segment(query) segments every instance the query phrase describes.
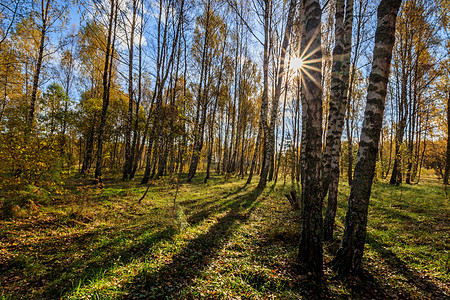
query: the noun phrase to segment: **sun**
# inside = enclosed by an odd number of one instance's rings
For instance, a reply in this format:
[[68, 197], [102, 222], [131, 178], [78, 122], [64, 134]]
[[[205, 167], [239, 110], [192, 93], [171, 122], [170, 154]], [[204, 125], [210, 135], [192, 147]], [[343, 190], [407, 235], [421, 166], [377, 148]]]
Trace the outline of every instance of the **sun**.
[[295, 58], [291, 61], [291, 66], [292, 70], [300, 70], [298, 69], [302, 68], [303, 64], [303, 59], [299, 57]]

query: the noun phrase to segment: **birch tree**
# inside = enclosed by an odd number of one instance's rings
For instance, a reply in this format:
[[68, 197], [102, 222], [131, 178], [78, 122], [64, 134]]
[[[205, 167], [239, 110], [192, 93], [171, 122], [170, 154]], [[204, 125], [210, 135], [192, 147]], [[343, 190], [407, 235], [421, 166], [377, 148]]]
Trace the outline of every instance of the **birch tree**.
[[27, 130], [31, 130], [33, 126], [35, 117], [36, 105], [38, 89], [40, 81], [40, 77], [44, 60], [49, 55], [45, 52], [48, 41], [48, 35], [51, 33], [52, 29], [58, 21], [62, 21], [64, 24], [64, 16], [66, 11], [66, 7], [62, 6], [53, 0], [42, 0], [38, 1], [32, 1], [33, 9], [34, 9], [31, 14], [34, 22], [38, 29], [39, 33], [39, 39], [37, 42], [37, 49], [38, 51], [33, 78], [32, 88], [27, 120]]
[[[131, 150], [131, 143], [132, 121], [134, 96], [133, 81], [134, 41], [134, 38], [137, 20], [138, 6], [138, 0], [131, 0], [131, 20], [127, 20], [129, 24], [130, 30], [128, 40], [128, 51], [129, 55], [128, 68], [128, 88], [129, 106], [127, 114], [125, 137], [125, 160], [123, 172], [123, 180], [127, 180], [131, 177], [133, 161], [133, 154]], [[128, 18], [125, 13], [125, 18], [129, 19]], [[136, 111], [140, 108], [136, 107]], [[126, 28], [128, 24], [124, 26]]]
[[269, 172], [269, 169], [273, 166], [273, 162], [275, 151], [275, 131], [278, 115], [278, 106], [281, 95], [283, 79], [285, 71], [285, 59], [288, 47], [290, 43], [290, 37], [294, 19], [294, 15], [296, 11], [297, 1], [295, 0], [290, 0], [289, 5], [288, 14], [282, 42], [280, 60], [279, 67], [277, 71], [277, 76], [274, 97], [272, 100], [271, 116], [268, 128], [268, 132], [266, 132], [267, 138], [265, 138], [265, 157], [264, 159], [265, 163], [261, 173], [259, 186], [261, 187], [265, 186]]
[[377, 17], [377, 27], [375, 35], [375, 42], [372, 69], [370, 74], [366, 106], [357, 159], [345, 222], [345, 228], [340, 247], [332, 263], [333, 268], [343, 274], [353, 273], [360, 268], [364, 250], [367, 222], [368, 208], [374, 174], [380, 136], [383, 120], [383, 116], [393, 48], [395, 40], [395, 33], [396, 19], [402, 0], [382, 0], [378, 8]]
[[321, 192], [322, 168], [322, 89], [320, 85], [322, 81], [321, 24], [322, 9], [318, 0], [305, 0], [303, 4], [304, 10], [303, 28], [301, 40], [302, 78], [302, 101], [304, 116], [302, 126], [306, 129], [302, 138], [304, 166], [307, 171], [302, 179], [302, 227], [298, 258], [300, 267], [318, 277], [323, 274], [322, 265], [323, 261], [322, 234], [322, 196]]
[[107, 111], [109, 104], [110, 95], [111, 73], [114, 55], [114, 48], [116, 32], [118, 9], [118, 0], [111, 0], [109, 4], [110, 6], [110, 10], [108, 18], [108, 32], [107, 36], [106, 49], [103, 73], [102, 82], [103, 89], [102, 94], [102, 109], [100, 123], [98, 129], [97, 146], [96, 161], [95, 178], [101, 182], [103, 154], [103, 138]]
[[344, 124], [344, 120], [347, 102], [347, 97], [349, 82], [350, 60], [353, 17], [353, 0], [348, 0], [345, 6], [345, 0], [338, 0], [336, 3], [336, 29], [335, 38], [336, 44], [333, 53], [333, 60], [331, 90], [328, 127], [324, 155], [324, 164], [323, 195], [325, 196], [328, 189], [328, 203], [324, 223], [324, 240], [332, 240], [334, 221], [336, 213], [338, 188], [340, 172], [339, 162], [340, 160], [341, 140]]

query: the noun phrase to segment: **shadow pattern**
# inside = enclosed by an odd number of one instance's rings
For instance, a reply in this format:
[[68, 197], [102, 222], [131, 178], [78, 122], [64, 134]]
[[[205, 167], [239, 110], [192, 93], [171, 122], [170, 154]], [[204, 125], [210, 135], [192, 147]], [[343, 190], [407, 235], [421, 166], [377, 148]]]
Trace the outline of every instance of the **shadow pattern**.
[[[181, 297], [181, 293], [183, 289], [191, 284], [195, 278], [201, 276], [202, 271], [208, 266], [236, 227], [247, 221], [257, 202], [257, 198], [261, 194], [261, 190], [255, 190], [251, 192], [237, 197], [232, 201], [225, 203], [230, 209], [223, 217], [219, 218], [215, 224], [210, 227], [208, 231], [189, 241], [187, 245], [177, 254], [173, 256], [171, 262], [161, 268], [155, 272], [149, 274], [144, 272], [136, 276], [134, 280], [126, 286], [127, 294], [124, 298], [129, 299], [143, 298], [160, 299]], [[192, 295], [183, 295], [183, 297], [192, 298]]]

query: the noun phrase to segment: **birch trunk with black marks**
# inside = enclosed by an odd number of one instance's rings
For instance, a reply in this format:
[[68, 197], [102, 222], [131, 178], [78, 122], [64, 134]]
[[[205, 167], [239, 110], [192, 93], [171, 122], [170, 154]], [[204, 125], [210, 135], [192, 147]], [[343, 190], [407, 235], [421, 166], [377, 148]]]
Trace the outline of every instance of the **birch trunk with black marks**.
[[[276, 171], [275, 172], [275, 183], [276, 183], [278, 179], [279, 171], [280, 166], [283, 152], [285, 133], [285, 117], [286, 107], [288, 86], [289, 72], [286, 73], [285, 88], [284, 99], [283, 103], [282, 118], [282, 128], [281, 137], [280, 150], [278, 154]], [[288, 61], [288, 70], [290, 65]]]
[[336, 128], [341, 110], [342, 102], [344, 99], [344, 89], [345, 83], [343, 82], [344, 46], [345, 24], [344, 26], [345, 0], [336, 0], [335, 25], [335, 46], [333, 50], [333, 59], [330, 96], [329, 107], [328, 123], [326, 135], [326, 142], [323, 157], [323, 198], [327, 194], [331, 176], [331, 169], [332, 153], [335, 146], [338, 133]]
[[[268, 105], [269, 71], [269, 32], [270, 30], [269, 25], [271, 0], [264, 0], [264, 41], [263, 64], [263, 91], [261, 103], [260, 121], [264, 138], [263, 143], [263, 157], [266, 158], [267, 147], [268, 143], [269, 127], [267, 122], [268, 114]], [[259, 189], [264, 189], [266, 185], [267, 181], [267, 176], [269, 169], [269, 162], [267, 159], [263, 159], [263, 163], [261, 169], [260, 180], [257, 187]]]
[[[302, 180], [302, 227], [298, 258], [300, 270], [312, 273], [316, 277], [321, 277], [323, 273], [322, 220], [322, 181], [322, 87], [319, 86], [322, 78], [322, 72], [313, 70], [307, 71], [301, 70], [309, 75], [303, 77], [303, 87], [302, 99], [304, 99], [304, 105], [303, 110], [305, 114], [303, 126], [305, 135], [302, 139], [305, 148], [304, 155], [305, 176]], [[301, 47], [302, 51], [306, 51], [302, 57], [308, 56], [315, 63], [309, 63], [310, 67], [312, 64], [316, 70], [321, 70], [322, 66], [321, 37], [321, 20], [322, 12], [320, 4], [318, 0], [304, 0], [304, 12], [303, 31], [301, 39]]]
[[385, 105], [392, 53], [395, 37], [396, 18], [402, 0], [382, 0], [378, 8], [377, 17], [377, 27], [375, 35], [375, 42], [372, 69], [370, 73], [367, 100], [356, 165], [345, 222], [345, 228], [341, 245], [332, 263], [332, 268], [343, 274], [352, 274], [360, 269], [363, 255], [365, 242], [369, 201], [375, 170], [376, 161]]
[[[325, 165], [324, 169], [323, 192], [325, 197], [328, 188], [328, 199], [327, 208], [324, 221], [323, 236], [325, 241], [331, 240], [333, 236], [333, 230], [337, 206], [337, 200], [340, 171], [340, 165], [341, 139], [344, 125], [347, 102], [347, 95], [349, 88], [349, 79], [350, 65], [351, 47], [353, 16], [353, 0], [348, 0], [346, 6], [344, 0], [339, 0], [336, 5], [336, 49], [338, 53], [333, 53], [334, 59], [338, 60], [333, 62], [333, 70], [336, 64], [336, 72], [332, 71], [334, 75], [332, 79], [329, 122], [326, 145], [324, 156]], [[342, 23], [344, 8], [345, 6], [345, 22]], [[338, 23], [338, 19], [342, 30], [338, 30]], [[338, 42], [338, 36], [342, 42]], [[343, 51], [339, 54], [340, 50]]]

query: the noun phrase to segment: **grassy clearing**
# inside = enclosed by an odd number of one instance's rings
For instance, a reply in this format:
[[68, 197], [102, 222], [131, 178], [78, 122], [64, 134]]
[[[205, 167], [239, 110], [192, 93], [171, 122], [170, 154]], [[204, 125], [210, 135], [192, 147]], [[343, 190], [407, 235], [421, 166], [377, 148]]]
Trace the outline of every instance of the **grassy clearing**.
[[[21, 298], [108, 299], [112, 298], [265, 299], [331, 298], [378, 299], [393, 298], [436, 299], [449, 297], [449, 204], [442, 186], [431, 179], [418, 185], [394, 187], [382, 182], [375, 184], [370, 208], [364, 270], [359, 276], [350, 280], [341, 278], [325, 267], [324, 283], [319, 285], [296, 273], [295, 266], [300, 228], [300, 213], [291, 210], [283, 194], [293, 187], [289, 184], [271, 185], [262, 193], [255, 190], [255, 185], [244, 186], [244, 180], [215, 177], [205, 185], [201, 174], [194, 183], [180, 186], [175, 207], [173, 201], [177, 188], [170, 180], [154, 183], [141, 205], [137, 201], [145, 190], [138, 180], [125, 183], [107, 178], [102, 191], [85, 179], [71, 179], [67, 185], [67, 193], [44, 204], [36, 203], [26, 209], [17, 207], [19, 217], [0, 221], [0, 298], [10, 299]], [[342, 183], [337, 220], [337, 240], [324, 246], [326, 263], [331, 260], [338, 247], [342, 232], [349, 186]]]

